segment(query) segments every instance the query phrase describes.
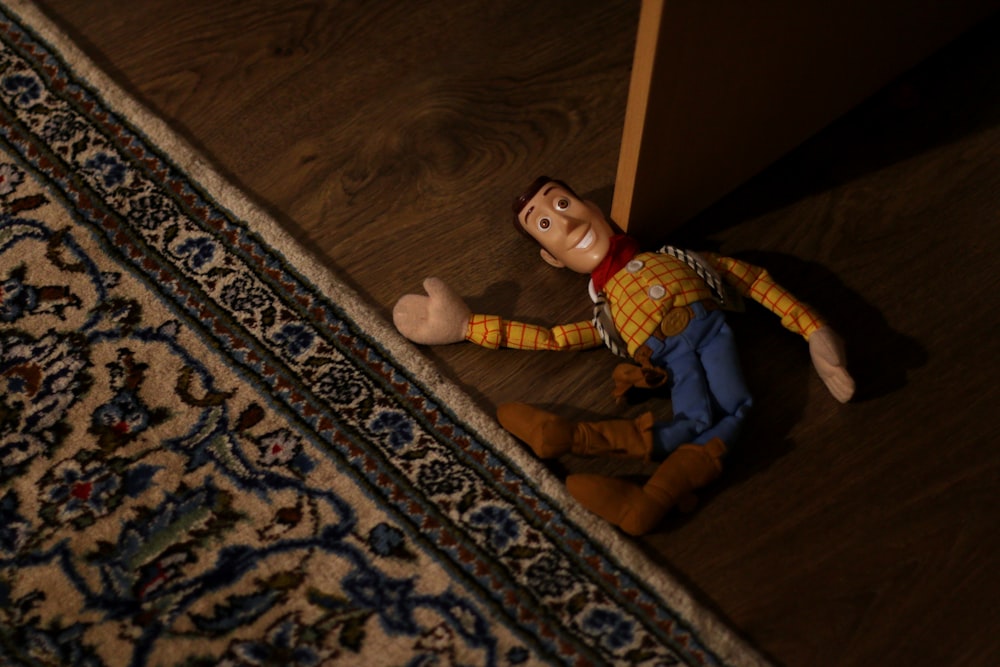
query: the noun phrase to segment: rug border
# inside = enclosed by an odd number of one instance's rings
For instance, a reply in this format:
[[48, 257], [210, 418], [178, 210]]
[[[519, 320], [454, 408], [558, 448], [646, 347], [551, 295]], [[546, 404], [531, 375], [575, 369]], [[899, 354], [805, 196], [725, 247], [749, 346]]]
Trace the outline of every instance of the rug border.
[[337, 279], [335, 272], [292, 236], [245, 191], [231, 183], [215, 166], [165, 121], [137, 101], [99, 67], [42, 10], [26, 0], [3, 0], [9, 11], [17, 14], [70, 62], [76, 75], [89, 82], [92, 88], [139, 131], [152, 138], [176, 164], [236, 218], [244, 220], [257, 236], [296, 269], [299, 277], [333, 302], [429, 393], [452, 411], [459, 422], [470, 427], [478, 439], [490, 444], [536, 484], [539, 492], [548, 496], [572, 522], [599, 544], [609, 559], [644, 582], [669, 605], [676, 615], [694, 628], [710, 629], [711, 634], [698, 632], [699, 639], [727, 664], [763, 667], [772, 664], [728, 624], [689, 593], [690, 584], [684, 584], [649, 558], [635, 543], [582, 508], [566, 491], [565, 486], [539, 461], [530, 455], [462, 390], [441, 375], [425, 355], [401, 335], [353, 289]]

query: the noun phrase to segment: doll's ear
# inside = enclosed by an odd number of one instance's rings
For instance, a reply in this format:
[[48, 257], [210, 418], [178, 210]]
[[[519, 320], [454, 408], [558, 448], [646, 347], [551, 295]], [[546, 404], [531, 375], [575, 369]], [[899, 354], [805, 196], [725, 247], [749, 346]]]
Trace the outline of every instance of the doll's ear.
[[564, 268], [565, 264], [553, 256], [549, 251], [544, 248], [540, 249], [540, 254], [543, 260], [548, 264], [556, 268]]

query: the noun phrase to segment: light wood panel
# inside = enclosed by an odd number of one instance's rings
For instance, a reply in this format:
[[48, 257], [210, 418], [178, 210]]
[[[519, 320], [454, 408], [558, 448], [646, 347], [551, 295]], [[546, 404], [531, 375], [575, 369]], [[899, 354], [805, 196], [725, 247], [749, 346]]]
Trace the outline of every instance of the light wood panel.
[[996, 0], [841, 0], [834, 2], [711, 0], [643, 0], [612, 208], [612, 217], [632, 234], [650, 239], [663, 235], [690, 218], [987, 15], [1000, 6]]

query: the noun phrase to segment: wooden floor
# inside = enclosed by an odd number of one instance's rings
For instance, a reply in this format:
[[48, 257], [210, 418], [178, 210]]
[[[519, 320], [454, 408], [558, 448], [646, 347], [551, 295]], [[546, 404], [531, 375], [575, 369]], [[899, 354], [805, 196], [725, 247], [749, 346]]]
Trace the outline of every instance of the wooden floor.
[[[998, 324], [1000, 231], [1000, 24], [994, 20], [900, 80], [672, 237], [677, 240], [755, 259], [827, 315], [846, 337], [859, 389], [856, 402], [842, 407], [828, 396], [810, 367], [806, 346], [760, 310], [733, 319], [758, 407], [729, 469], [694, 515], [673, 518], [640, 544], [774, 660], [788, 666], [1000, 665], [1000, 413]], [[42, 5], [104, 69], [176, 128], [388, 317], [395, 299], [433, 273], [453, 283], [476, 309], [550, 323], [587, 317], [586, 278], [550, 269], [509, 227], [508, 200], [539, 172], [562, 177], [606, 208], [610, 205], [639, 2], [565, 0], [443, 3], [195, 0], [43, 0]], [[574, 416], [633, 415], [646, 408], [667, 413], [663, 396], [619, 407], [610, 397], [610, 353], [558, 354], [495, 352], [455, 344], [425, 353], [488, 412], [503, 400], [528, 400]], [[552, 467], [556, 474], [594, 464], [568, 460]]]

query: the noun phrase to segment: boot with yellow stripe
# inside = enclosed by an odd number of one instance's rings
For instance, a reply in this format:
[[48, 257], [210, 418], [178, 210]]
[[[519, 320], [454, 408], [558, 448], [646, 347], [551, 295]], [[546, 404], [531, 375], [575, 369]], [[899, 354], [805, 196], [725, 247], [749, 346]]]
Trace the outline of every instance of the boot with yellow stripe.
[[703, 445], [688, 444], [678, 447], [658, 468], [644, 486], [621, 479], [591, 474], [575, 474], [567, 477], [567, 489], [584, 507], [630, 534], [638, 536], [653, 530], [675, 505], [684, 510], [692, 510], [697, 501], [692, 492], [717, 479], [722, 469], [721, 458], [727, 450], [721, 439], [715, 438]]
[[573, 422], [543, 410], [521, 403], [507, 403], [499, 406], [497, 412], [498, 421], [507, 431], [527, 444], [539, 458], [546, 459], [555, 458], [568, 453], [584, 456], [613, 456], [649, 459], [653, 443], [652, 436], [653, 416], [648, 412], [633, 420], [620, 419], [594, 422]]

